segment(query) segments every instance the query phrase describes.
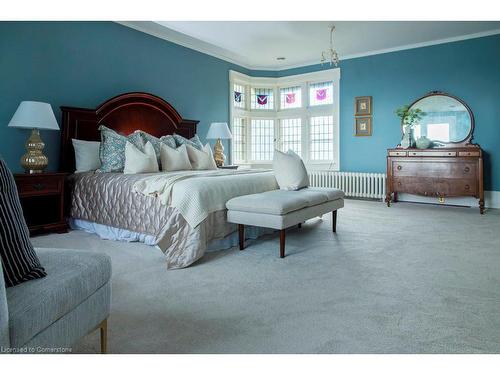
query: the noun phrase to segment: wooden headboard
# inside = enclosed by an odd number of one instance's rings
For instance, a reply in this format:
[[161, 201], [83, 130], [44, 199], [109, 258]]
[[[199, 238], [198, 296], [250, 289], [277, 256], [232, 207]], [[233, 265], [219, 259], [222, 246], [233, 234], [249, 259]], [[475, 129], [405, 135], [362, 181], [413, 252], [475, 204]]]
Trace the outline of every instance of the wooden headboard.
[[61, 151], [60, 170], [72, 173], [75, 169], [75, 162], [72, 138], [91, 141], [100, 141], [100, 133], [98, 128], [101, 124], [122, 134], [127, 135], [137, 130], [142, 130], [157, 137], [176, 133], [187, 138], [193, 137], [196, 133], [197, 121], [183, 119], [172, 106], [161, 98], [151, 94], [139, 92], [133, 92], [116, 96], [104, 102], [95, 109], [87, 109], [61, 106], [62, 116], [61, 143]]

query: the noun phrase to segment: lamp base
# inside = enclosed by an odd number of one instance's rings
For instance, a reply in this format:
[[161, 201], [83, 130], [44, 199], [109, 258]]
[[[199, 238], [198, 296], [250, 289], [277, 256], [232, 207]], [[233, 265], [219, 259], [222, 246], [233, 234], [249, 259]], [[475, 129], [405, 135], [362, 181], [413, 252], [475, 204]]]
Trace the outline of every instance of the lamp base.
[[33, 129], [31, 135], [25, 144], [27, 152], [21, 158], [21, 165], [26, 173], [32, 174], [37, 173], [41, 173], [47, 168], [48, 164], [48, 158], [43, 152], [45, 145], [41, 137], [38, 129]]
[[224, 148], [222, 142], [220, 138], [218, 138], [214, 146], [214, 159], [216, 163], [217, 167], [219, 167], [223, 166], [225, 161]]

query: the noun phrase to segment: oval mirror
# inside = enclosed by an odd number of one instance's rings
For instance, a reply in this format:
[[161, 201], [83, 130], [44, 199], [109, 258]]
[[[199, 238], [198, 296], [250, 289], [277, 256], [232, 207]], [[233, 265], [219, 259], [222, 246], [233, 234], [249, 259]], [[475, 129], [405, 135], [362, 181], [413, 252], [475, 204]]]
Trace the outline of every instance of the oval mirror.
[[437, 92], [433, 92], [414, 102], [410, 107], [410, 109], [420, 108], [425, 114], [414, 127], [414, 138], [417, 139], [420, 137], [425, 136], [432, 141], [435, 146], [444, 146], [451, 143], [469, 143], [472, 137], [474, 126], [474, 122], [473, 115], [470, 109], [464, 102], [459, 99], [444, 93]]

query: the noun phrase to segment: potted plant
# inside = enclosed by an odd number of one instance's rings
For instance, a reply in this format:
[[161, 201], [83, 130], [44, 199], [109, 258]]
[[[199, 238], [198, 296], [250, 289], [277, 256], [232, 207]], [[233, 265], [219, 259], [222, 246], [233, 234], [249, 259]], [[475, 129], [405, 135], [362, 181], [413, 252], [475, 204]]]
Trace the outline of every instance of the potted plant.
[[417, 108], [412, 108], [408, 105], [404, 105], [395, 111], [396, 115], [401, 118], [401, 123], [404, 129], [404, 133], [403, 138], [400, 145], [404, 148], [414, 147], [413, 128], [416, 124], [425, 114], [421, 109]]

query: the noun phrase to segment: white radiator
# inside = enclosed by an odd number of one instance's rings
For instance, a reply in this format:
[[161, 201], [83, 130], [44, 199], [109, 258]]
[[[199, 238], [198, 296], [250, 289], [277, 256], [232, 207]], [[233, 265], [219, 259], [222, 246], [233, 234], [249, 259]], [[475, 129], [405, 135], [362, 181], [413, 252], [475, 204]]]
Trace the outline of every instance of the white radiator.
[[386, 178], [386, 174], [380, 173], [341, 172], [324, 170], [318, 170], [316, 171], [309, 171], [310, 185], [314, 187], [327, 187], [336, 188], [344, 191], [347, 197], [353, 197], [379, 199], [385, 198], [385, 193], [386, 189], [385, 184]]

